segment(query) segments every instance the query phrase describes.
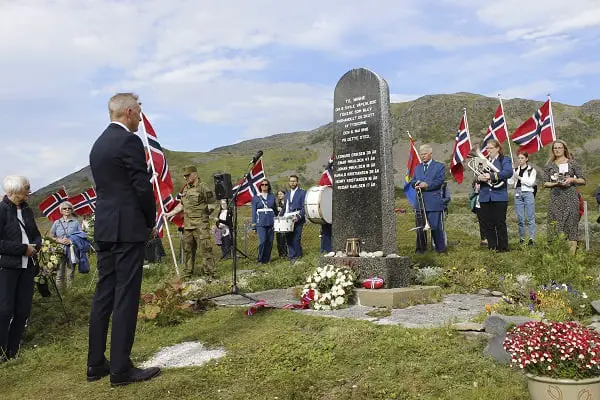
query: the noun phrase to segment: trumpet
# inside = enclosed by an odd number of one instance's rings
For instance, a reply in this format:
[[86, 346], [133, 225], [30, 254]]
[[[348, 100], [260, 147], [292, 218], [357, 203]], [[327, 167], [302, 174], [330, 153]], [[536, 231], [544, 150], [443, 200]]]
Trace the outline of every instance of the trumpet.
[[[483, 155], [478, 148], [475, 152], [475, 156], [470, 156], [467, 161], [467, 166], [471, 169], [473, 173], [475, 178], [477, 178], [481, 175], [486, 174], [490, 174], [493, 172], [499, 172], [499, 169]], [[487, 180], [487, 184], [494, 188], [500, 188], [506, 182], [502, 181], [495, 184], [493, 184]]]
[[423, 231], [427, 231], [431, 230], [431, 228], [428, 221], [423, 197], [421, 188], [417, 186], [416, 191], [416, 196], [419, 209], [419, 211], [424, 217], [425, 224], [422, 226], [415, 227], [408, 230], [409, 232], [412, 231], [422, 229]]

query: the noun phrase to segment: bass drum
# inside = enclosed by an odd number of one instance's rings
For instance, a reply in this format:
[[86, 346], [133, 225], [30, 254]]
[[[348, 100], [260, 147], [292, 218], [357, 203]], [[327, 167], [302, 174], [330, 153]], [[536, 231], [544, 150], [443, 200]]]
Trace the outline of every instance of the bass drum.
[[332, 224], [332, 188], [328, 186], [313, 186], [306, 192], [304, 205], [306, 218], [313, 223], [323, 224], [325, 223]]

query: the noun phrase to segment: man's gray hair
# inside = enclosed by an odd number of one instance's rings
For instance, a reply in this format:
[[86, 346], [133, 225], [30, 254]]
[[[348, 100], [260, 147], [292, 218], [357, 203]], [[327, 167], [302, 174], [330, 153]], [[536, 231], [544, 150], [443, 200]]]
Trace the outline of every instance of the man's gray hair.
[[26, 186], [29, 182], [27, 178], [23, 176], [14, 175], [10, 175], [5, 177], [3, 181], [3, 189], [6, 195], [12, 195], [24, 191]]
[[131, 93], [118, 93], [111, 97], [108, 104], [109, 114], [111, 121], [122, 117], [125, 113], [128, 108], [133, 108], [137, 107], [140, 103], [138, 101], [138, 95]]
[[431, 145], [427, 144], [424, 144], [420, 146], [420, 152], [425, 152], [432, 153], [433, 151], [433, 149]]

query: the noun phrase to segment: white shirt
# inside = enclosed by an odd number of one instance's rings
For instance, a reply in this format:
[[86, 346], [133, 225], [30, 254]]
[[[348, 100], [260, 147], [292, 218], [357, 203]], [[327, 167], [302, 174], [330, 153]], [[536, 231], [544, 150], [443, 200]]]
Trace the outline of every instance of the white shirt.
[[299, 187], [295, 187], [297, 188], [290, 191], [290, 195], [286, 204], [286, 214], [289, 213], [290, 213], [290, 205], [293, 199], [293, 197], [298, 188]]
[[[23, 225], [19, 224], [22, 234], [22, 243], [27, 245], [30, 244], [29, 241], [28, 237], [23, 227], [23, 226], [25, 223], [23, 219], [22, 212], [22, 211], [19, 207], [17, 210], [17, 217], [18, 219]], [[26, 269], [28, 264], [29, 257], [23, 255], [22, 260], [22, 268]]]
[[[226, 224], [220, 223], [219, 224], [219, 228], [222, 229], [222, 236], [228, 236], [230, 233], [229, 228]], [[228, 210], [221, 210], [220, 214], [219, 215], [219, 219], [225, 221], [227, 217]]]
[[[534, 192], [533, 187], [536, 182], [537, 173], [534, 167], [529, 164], [526, 169], [521, 178], [521, 192]], [[515, 189], [518, 181], [517, 177], [519, 176], [519, 166], [514, 171], [513, 177], [508, 179], [508, 184], [513, 186]]]
[[131, 133], [130, 129], [128, 128], [122, 123], [118, 121], [111, 121], [111, 123], [116, 124], [124, 128], [126, 131]]

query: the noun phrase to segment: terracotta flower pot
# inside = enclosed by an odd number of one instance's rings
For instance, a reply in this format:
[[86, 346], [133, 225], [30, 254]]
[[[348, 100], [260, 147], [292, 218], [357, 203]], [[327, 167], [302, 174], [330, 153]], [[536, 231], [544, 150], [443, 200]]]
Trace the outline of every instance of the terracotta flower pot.
[[530, 374], [526, 374], [528, 381], [528, 388], [532, 400], [600, 400], [600, 377], [589, 378], [581, 380], [561, 379], [557, 379], [541, 376], [537, 376]]

